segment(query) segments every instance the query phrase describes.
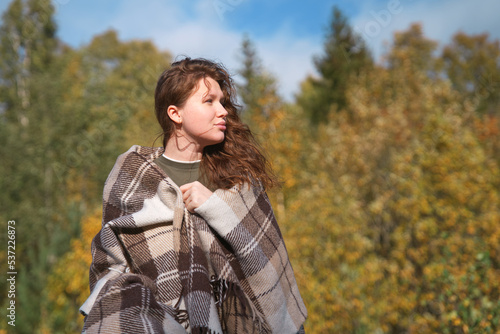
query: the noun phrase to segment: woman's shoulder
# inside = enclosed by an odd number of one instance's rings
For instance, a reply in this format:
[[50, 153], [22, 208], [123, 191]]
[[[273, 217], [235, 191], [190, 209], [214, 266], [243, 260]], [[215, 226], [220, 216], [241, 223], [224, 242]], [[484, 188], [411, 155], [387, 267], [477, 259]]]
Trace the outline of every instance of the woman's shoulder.
[[132, 145], [126, 152], [122, 153], [119, 157], [127, 157], [133, 155], [138, 155], [149, 161], [153, 161], [157, 158], [162, 155], [164, 151], [164, 147], [151, 147], [136, 145]]
[[163, 153], [164, 149], [161, 147], [147, 147], [138, 145], [134, 145], [126, 151], [118, 156], [108, 178], [109, 179], [113, 174], [117, 174], [121, 171], [129, 171], [129, 173], [135, 173], [136, 169], [138, 168], [146, 162], [151, 163]]

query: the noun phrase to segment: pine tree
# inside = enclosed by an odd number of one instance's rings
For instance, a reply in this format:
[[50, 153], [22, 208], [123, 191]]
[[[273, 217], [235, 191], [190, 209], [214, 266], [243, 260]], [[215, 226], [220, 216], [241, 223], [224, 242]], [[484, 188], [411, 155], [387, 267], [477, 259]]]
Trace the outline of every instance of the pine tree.
[[[255, 126], [259, 118], [263, 117], [265, 118], [269, 116], [269, 109], [275, 104], [279, 103], [279, 99], [277, 93], [277, 85], [276, 81], [270, 74], [266, 72], [258, 55], [255, 46], [248, 36], [244, 36], [241, 47], [241, 53], [240, 55], [242, 66], [238, 73], [243, 79], [243, 82], [237, 85], [238, 91], [243, 103], [243, 108], [242, 115], [245, 122], [249, 124], [254, 131], [259, 131]], [[272, 98], [265, 101], [262, 99], [272, 97]]]
[[370, 68], [373, 64], [370, 54], [364, 42], [360, 36], [354, 32], [353, 28], [349, 25], [347, 19], [337, 7], [334, 7], [330, 24], [324, 44], [324, 49], [323, 54], [314, 58], [314, 63], [319, 75], [318, 79], [314, 77], [309, 77], [304, 84], [303, 88], [310, 88], [303, 91], [297, 98], [298, 103], [310, 117], [311, 122], [315, 125], [326, 122], [332, 110], [341, 110], [349, 107], [348, 106], [345, 94], [353, 77]]
[[244, 103], [243, 118], [263, 147], [269, 159], [276, 174], [282, 183], [282, 187], [278, 187], [271, 194], [271, 199], [274, 203], [280, 224], [287, 225], [286, 215], [288, 199], [298, 195], [296, 191], [300, 180], [300, 172], [303, 161], [304, 149], [307, 145], [308, 139], [305, 134], [307, 132], [305, 126], [307, 119], [301, 114], [300, 109], [285, 103], [277, 92], [278, 88], [276, 80], [273, 76], [269, 74], [263, 66], [255, 48], [249, 38], [245, 37], [242, 42], [241, 55], [242, 67], [239, 72], [244, 82], [238, 85], [238, 91]]

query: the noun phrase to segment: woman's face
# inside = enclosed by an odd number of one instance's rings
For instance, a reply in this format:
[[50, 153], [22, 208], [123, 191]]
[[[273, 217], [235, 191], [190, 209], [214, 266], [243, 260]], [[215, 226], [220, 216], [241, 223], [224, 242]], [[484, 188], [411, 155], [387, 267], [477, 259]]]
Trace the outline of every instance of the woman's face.
[[181, 133], [189, 141], [198, 145], [202, 149], [207, 146], [216, 144], [221, 142], [225, 139], [226, 121], [225, 117], [228, 113], [222, 104], [224, 98], [223, 93], [218, 83], [213, 79], [209, 77], [198, 81], [198, 87], [192, 95], [187, 100], [183, 107], [178, 110], [180, 116], [182, 121], [181, 126]]

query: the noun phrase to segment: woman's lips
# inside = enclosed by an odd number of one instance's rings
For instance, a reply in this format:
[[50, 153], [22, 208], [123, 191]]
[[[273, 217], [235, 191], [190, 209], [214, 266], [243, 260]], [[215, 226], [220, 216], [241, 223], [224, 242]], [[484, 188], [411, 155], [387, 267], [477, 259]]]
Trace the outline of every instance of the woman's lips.
[[217, 123], [215, 126], [222, 130], [226, 130], [226, 127], [225, 122], [219, 122], [221, 123]]

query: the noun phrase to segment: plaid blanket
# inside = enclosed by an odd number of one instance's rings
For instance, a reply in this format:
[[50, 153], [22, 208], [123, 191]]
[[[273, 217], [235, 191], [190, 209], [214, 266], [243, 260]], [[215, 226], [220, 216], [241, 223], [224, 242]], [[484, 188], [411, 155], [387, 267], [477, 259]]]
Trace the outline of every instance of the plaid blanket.
[[209, 199], [192, 213], [185, 209], [180, 190], [153, 161], [163, 153], [163, 149], [134, 146], [119, 157], [105, 184], [104, 191], [102, 228], [92, 241], [93, 261], [90, 270], [90, 286], [92, 293], [80, 310], [86, 316], [83, 333], [301, 333], [307, 312], [299, 292], [284, 242], [265, 191], [259, 184], [246, 185], [228, 190], [216, 190]]

